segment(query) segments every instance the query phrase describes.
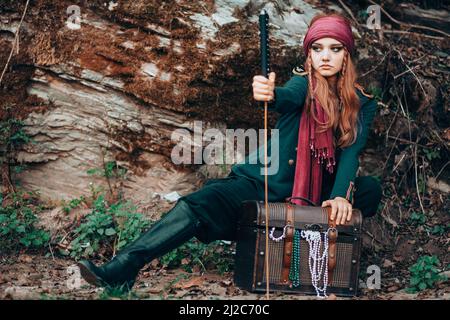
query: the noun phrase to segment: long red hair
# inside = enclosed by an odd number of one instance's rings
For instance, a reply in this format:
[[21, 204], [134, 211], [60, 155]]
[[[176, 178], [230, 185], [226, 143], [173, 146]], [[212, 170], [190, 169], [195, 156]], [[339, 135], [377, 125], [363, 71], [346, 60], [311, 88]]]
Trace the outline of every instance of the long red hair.
[[[324, 124], [319, 122], [316, 116], [312, 113], [313, 118], [318, 124], [319, 132], [323, 132], [332, 126], [334, 135], [334, 145], [343, 148], [353, 144], [356, 140], [358, 115], [360, 107], [360, 102], [355, 90], [355, 86], [357, 78], [357, 73], [349, 53], [345, 47], [345, 53], [341, 70], [337, 76], [337, 96], [329, 85], [325, 77], [324, 77], [312, 67], [311, 52], [310, 49], [306, 59], [305, 68], [308, 73], [308, 82], [309, 88], [305, 106], [306, 111], [310, 113], [311, 105], [311, 97], [317, 98], [328, 117], [328, 121]], [[337, 14], [320, 14], [313, 17], [310, 26], [318, 19], [327, 16], [335, 16], [343, 19], [350, 25], [349, 20], [342, 16]], [[316, 79], [315, 93], [312, 92], [312, 77]]]

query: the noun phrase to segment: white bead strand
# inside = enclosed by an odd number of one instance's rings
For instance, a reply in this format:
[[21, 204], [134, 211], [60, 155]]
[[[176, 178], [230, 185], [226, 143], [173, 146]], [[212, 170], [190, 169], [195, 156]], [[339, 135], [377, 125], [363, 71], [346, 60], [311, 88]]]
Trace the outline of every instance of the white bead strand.
[[[324, 237], [324, 246], [322, 254], [320, 254], [320, 249], [322, 240], [321, 235], [320, 231], [305, 230], [301, 230], [301, 237], [306, 239], [309, 245], [309, 257], [308, 261], [312, 284], [316, 291], [318, 297], [322, 298], [328, 297], [326, 293], [327, 286], [328, 280], [328, 231], [323, 233]], [[323, 288], [319, 288], [320, 279], [324, 278], [323, 279]], [[321, 295], [323, 292], [323, 297]]]

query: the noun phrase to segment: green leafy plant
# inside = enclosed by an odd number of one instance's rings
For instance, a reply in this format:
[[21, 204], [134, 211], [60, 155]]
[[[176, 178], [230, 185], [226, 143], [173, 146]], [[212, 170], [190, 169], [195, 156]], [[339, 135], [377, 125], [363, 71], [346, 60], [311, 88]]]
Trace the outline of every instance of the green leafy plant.
[[116, 162], [117, 161], [109, 161], [105, 163], [103, 168], [94, 168], [87, 170], [87, 174], [92, 175], [100, 176], [108, 178], [118, 178], [122, 177], [126, 174], [127, 170], [126, 169], [119, 166]]
[[418, 225], [423, 225], [425, 224], [427, 219], [425, 215], [423, 213], [419, 212], [413, 212], [410, 217], [410, 220], [413, 224]]
[[14, 149], [23, 144], [30, 142], [34, 142], [25, 132], [23, 129], [24, 123], [20, 120], [11, 118], [7, 120], [0, 121], [0, 144], [8, 149]]
[[[110, 194], [113, 195], [114, 193], [114, 189], [117, 189], [117, 185], [113, 184], [112, 181], [116, 181], [116, 182], [120, 179], [124, 178], [127, 171], [126, 169], [119, 166], [116, 161], [110, 161], [106, 162], [103, 162], [103, 168], [95, 168], [87, 170], [87, 174], [96, 176], [105, 177], [107, 182]], [[102, 150], [103, 159], [105, 156]]]
[[423, 177], [424, 176], [418, 176], [418, 189], [420, 192], [421, 193], [425, 193], [427, 187], [426, 182]]
[[116, 243], [116, 251], [121, 249], [138, 238], [150, 225], [150, 221], [144, 218], [142, 214], [136, 213], [136, 207], [130, 202], [119, 202], [110, 206], [109, 211], [113, 216], [115, 220], [118, 237]]
[[440, 150], [438, 149], [425, 149], [427, 148], [423, 149], [423, 150], [427, 159], [430, 161], [437, 158], [440, 158]]
[[205, 244], [195, 239], [193, 239], [168, 253], [160, 258], [160, 262], [165, 266], [169, 268], [175, 268], [181, 266], [186, 272], [191, 272], [195, 266], [200, 266], [202, 270], [213, 269], [217, 269], [221, 275], [222, 274], [232, 270], [233, 263], [233, 259], [231, 255], [231, 245], [228, 245], [221, 241], [216, 241], [209, 244]]
[[98, 250], [101, 244], [105, 244], [112, 241], [112, 237], [116, 234], [112, 217], [107, 211], [106, 204], [103, 194], [95, 200], [92, 212], [85, 217], [85, 222], [80, 225], [74, 232], [78, 235], [71, 243], [71, 251], [70, 255], [75, 258], [92, 256]]
[[83, 222], [75, 231], [76, 236], [71, 243], [71, 256], [77, 259], [81, 257], [87, 257], [95, 255], [100, 248], [112, 249], [112, 253], [122, 248], [139, 237], [139, 236], [151, 223], [140, 214], [136, 212], [136, 208], [129, 202], [124, 203], [120, 202], [114, 203], [108, 206], [104, 198], [104, 194], [100, 194], [97, 198], [94, 203], [92, 212], [85, 217]]
[[105, 191], [103, 187], [101, 186], [96, 186], [94, 183], [90, 182], [89, 185], [89, 187], [91, 194], [92, 201], [94, 201]]
[[134, 300], [139, 299], [139, 297], [136, 293], [135, 291], [129, 290], [128, 291], [125, 287], [119, 286], [115, 286], [117, 287], [108, 287], [104, 288], [99, 295], [99, 299], [102, 300], [112, 300], [110, 299], [118, 300], [116, 299], [125, 300]]
[[66, 214], [70, 213], [71, 210], [76, 208], [85, 201], [84, 195], [79, 198], [77, 198], [70, 200], [67, 204], [67, 202], [63, 200], [62, 202], [62, 206], [63, 210]]
[[404, 198], [403, 202], [403, 206], [405, 207], [409, 207], [410, 206], [412, 201], [412, 197], [409, 195], [408, 195]]
[[[12, 171], [19, 171], [24, 168], [20, 164], [18, 167], [16, 161], [11, 161], [14, 157], [15, 152], [19, 150], [21, 145], [26, 144], [30, 142], [35, 143], [26, 133], [23, 129], [24, 123], [20, 120], [12, 118], [0, 121], [0, 164], [7, 164], [8, 169], [3, 175], [2, 179], [7, 181], [8, 184], [12, 186], [10, 174], [10, 167], [14, 167]], [[3, 108], [4, 113], [7, 115], [9, 112], [10, 106]], [[11, 191], [15, 192], [14, 187]]]
[[378, 87], [369, 86], [368, 88], [368, 92], [372, 95], [373, 95], [376, 100], [378, 101], [382, 101], [382, 89]]
[[18, 174], [23, 172], [24, 171], [28, 168], [29, 168], [29, 166], [25, 164], [20, 164], [22, 165], [18, 165], [14, 166], [13, 171]]
[[32, 203], [32, 192], [25, 193], [20, 191], [9, 195], [12, 197], [11, 203], [0, 208], [0, 247], [11, 249], [32, 248], [39, 248], [47, 246], [50, 239], [50, 236], [48, 232], [42, 229], [36, 227], [37, 218], [36, 213], [41, 212], [41, 207], [37, 206]]
[[431, 231], [432, 234], [437, 235], [443, 235], [450, 227], [450, 225], [445, 225], [447, 226], [441, 225], [435, 225]]
[[445, 277], [439, 275], [438, 267], [440, 263], [436, 256], [421, 256], [415, 264], [410, 267], [409, 270], [411, 272], [410, 285], [407, 292], [413, 293], [424, 290], [428, 288], [433, 288], [434, 284], [439, 281], [445, 280]]

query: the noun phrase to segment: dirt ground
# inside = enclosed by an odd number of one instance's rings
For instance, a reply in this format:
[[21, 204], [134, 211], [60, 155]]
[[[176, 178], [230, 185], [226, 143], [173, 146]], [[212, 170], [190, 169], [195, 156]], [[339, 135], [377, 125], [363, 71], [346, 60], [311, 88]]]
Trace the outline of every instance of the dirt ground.
[[[22, 254], [18, 256], [3, 256], [0, 265], [0, 299], [53, 300], [63, 299], [78, 300], [105, 299], [131, 299], [158, 300], [162, 299], [207, 300], [231, 300], [235, 299], [246, 300], [265, 300], [265, 294], [254, 294], [238, 288], [233, 284], [233, 273], [229, 272], [222, 275], [212, 272], [202, 274], [198, 273], [188, 273], [180, 269], [164, 270], [166, 269], [150, 270], [148, 266], [142, 270], [131, 293], [127, 295], [117, 296], [105, 293], [103, 289], [91, 286], [82, 279], [77, 283], [69, 267], [74, 265], [74, 260], [33, 255]], [[391, 292], [381, 292], [385, 290], [376, 290], [362, 289], [360, 296], [352, 298], [337, 297], [336, 300], [428, 300], [450, 300], [450, 285], [442, 283], [436, 289], [423, 291], [419, 294], [409, 294], [402, 290]], [[295, 295], [279, 293], [271, 293], [270, 298], [274, 300], [314, 300], [319, 298], [313, 296]]]

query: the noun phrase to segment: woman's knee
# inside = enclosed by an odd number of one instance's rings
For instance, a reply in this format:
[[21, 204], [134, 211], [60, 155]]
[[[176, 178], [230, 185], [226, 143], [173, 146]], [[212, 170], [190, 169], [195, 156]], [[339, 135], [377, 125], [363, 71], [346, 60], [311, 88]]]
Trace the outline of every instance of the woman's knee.
[[360, 177], [356, 177], [355, 182], [356, 191], [360, 191], [357, 193], [370, 193], [373, 197], [377, 198], [381, 198], [382, 192], [382, 190], [380, 182], [375, 178], [371, 176], [362, 176]]
[[365, 176], [361, 177], [357, 177], [355, 180], [356, 191], [355, 192], [355, 208], [360, 208], [363, 212], [364, 217], [370, 217], [376, 214], [380, 202], [382, 197], [382, 188], [380, 182], [372, 176]]
[[366, 178], [368, 186], [368, 189], [372, 191], [371, 192], [374, 198], [378, 200], [378, 203], [382, 196], [382, 191], [381, 184], [377, 179], [371, 176], [368, 176], [364, 178]]

